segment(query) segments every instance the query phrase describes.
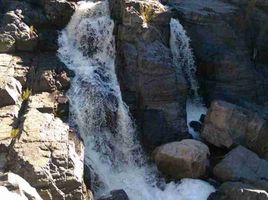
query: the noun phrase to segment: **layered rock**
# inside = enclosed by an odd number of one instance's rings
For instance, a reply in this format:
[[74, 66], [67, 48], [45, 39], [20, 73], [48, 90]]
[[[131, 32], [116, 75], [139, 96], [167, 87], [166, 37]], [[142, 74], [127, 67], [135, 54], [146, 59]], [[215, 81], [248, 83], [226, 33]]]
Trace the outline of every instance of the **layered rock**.
[[62, 1], [50, 1], [18, 1], [14, 0], [10, 1], [5, 0], [1, 0], [0, 3], [3, 7], [2, 9], [3, 15], [0, 26], [0, 53], [5, 53], [9, 52], [20, 51], [49, 50], [57, 50], [57, 30], [64, 27], [69, 21], [75, 9], [75, 4], [66, 0]]
[[159, 170], [169, 177], [177, 179], [186, 178], [197, 178], [205, 175], [206, 169], [209, 163], [208, 158], [210, 154], [208, 147], [204, 144], [198, 141], [194, 140], [187, 139], [179, 142], [176, 142], [165, 144], [155, 149], [153, 153], [156, 164]]
[[203, 129], [201, 132], [202, 137], [212, 144], [218, 147], [223, 147], [230, 148], [231, 146], [239, 144], [244, 145], [253, 150], [259, 154], [264, 155], [268, 151], [267, 147], [268, 141], [268, 121], [259, 114], [227, 102], [221, 101], [214, 101], [211, 105], [205, 118]]
[[111, 11], [112, 15], [116, 22], [117, 55], [117, 70], [121, 88], [125, 102], [129, 105], [132, 112], [141, 131], [142, 137], [147, 145], [154, 147], [160, 144], [177, 140], [189, 137], [186, 126], [186, 114], [185, 107], [187, 92], [187, 87], [184, 77], [176, 77], [176, 72], [168, 42], [169, 42], [169, 24], [171, 17], [171, 13], [161, 4], [157, 0], [145, 1], [136, 1], [110, 0]]
[[178, 0], [162, 0], [172, 7], [174, 12], [183, 24], [192, 41], [191, 43], [197, 60], [198, 72], [202, 85], [203, 93], [209, 102], [215, 99], [227, 100], [232, 102], [241, 104], [246, 101], [254, 102], [263, 105], [267, 102], [267, 65], [267, 33], [268, 17], [265, 4], [260, 1], [234, 1], [230, 0], [226, 1], [220, 0], [190, 0], [186, 1]]

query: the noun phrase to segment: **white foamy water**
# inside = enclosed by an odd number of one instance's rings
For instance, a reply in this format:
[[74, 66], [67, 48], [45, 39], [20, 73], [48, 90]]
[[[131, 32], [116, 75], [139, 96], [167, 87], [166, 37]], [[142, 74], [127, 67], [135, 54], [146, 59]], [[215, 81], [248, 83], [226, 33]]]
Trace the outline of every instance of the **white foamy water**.
[[[181, 184], [172, 183], [168, 184], [158, 181], [155, 167], [149, 166], [144, 158], [140, 145], [136, 137], [135, 127], [129, 115], [128, 109], [122, 100], [121, 93], [116, 76], [114, 63], [115, 61], [115, 48], [113, 32], [114, 24], [110, 17], [108, 1], [100, 1], [98, 2], [80, 2], [78, 7], [67, 27], [63, 30], [59, 39], [59, 57], [69, 68], [75, 72], [75, 76], [72, 80], [69, 92], [71, 119], [76, 126], [85, 144], [85, 164], [91, 168], [92, 176], [92, 182], [95, 197], [98, 197], [112, 190], [119, 189], [125, 190], [131, 200], [204, 200], [215, 189], [207, 183], [200, 180], [184, 179]], [[161, 189], [155, 185], [161, 183]]]
[[199, 133], [194, 131], [189, 125], [191, 121], [199, 121], [201, 115], [207, 113], [207, 109], [203, 103], [201, 98], [198, 94], [198, 90], [199, 86], [195, 76], [196, 68], [192, 51], [190, 47], [190, 40], [185, 31], [183, 27], [177, 19], [171, 19], [170, 26], [171, 33], [170, 34], [170, 44], [171, 50], [173, 57], [173, 62], [177, 68], [177, 72], [179, 75], [183, 75], [186, 79], [193, 94], [188, 97], [186, 104], [187, 120], [187, 124], [189, 132], [195, 139], [200, 139]]

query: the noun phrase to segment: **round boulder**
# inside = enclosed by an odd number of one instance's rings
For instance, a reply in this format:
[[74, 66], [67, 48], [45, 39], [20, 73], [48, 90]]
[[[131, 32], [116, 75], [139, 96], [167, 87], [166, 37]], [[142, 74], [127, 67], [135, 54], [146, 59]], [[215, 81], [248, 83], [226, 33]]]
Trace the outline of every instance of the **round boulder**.
[[153, 153], [154, 159], [159, 170], [164, 174], [170, 177], [175, 179], [188, 178], [197, 178], [202, 176], [206, 173], [206, 168], [209, 162], [208, 158], [210, 154], [209, 149], [206, 145], [199, 141], [191, 139], [186, 139], [179, 142], [168, 143], [156, 148]]

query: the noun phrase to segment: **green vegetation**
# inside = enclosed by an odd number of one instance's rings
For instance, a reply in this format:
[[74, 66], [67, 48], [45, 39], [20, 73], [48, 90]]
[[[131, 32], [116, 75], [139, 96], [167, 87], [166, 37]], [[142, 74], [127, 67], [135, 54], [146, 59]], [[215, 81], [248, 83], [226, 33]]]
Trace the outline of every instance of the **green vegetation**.
[[31, 89], [27, 88], [24, 90], [23, 89], [22, 95], [23, 96], [21, 96], [23, 101], [27, 101], [29, 98], [32, 92]]
[[17, 128], [13, 128], [10, 133], [10, 136], [13, 138], [17, 137], [18, 133], [19, 133], [19, 129]]

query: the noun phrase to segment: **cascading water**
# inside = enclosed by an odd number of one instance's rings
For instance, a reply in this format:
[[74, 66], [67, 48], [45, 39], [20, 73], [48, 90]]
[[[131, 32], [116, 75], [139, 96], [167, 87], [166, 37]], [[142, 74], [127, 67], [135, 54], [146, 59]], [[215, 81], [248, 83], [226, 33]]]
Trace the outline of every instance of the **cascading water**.
[[200, 138], [198, 133], [191, 128], [189, 124], [192, 121], [199, 121], [201, 115], [206, 113], [207, 109], [202, 103], [202, 99], [198, 94], [198, 83], [195, 77], [196, 72], [196, 68], [192, 51], [190, 47], [190, 40], [187, 36], [185, 31], [183, 27], [177, 19], [171, 19], [170, 26], [171, 33], [170, 36], [170, 44], [171, 50], [173, 57], [173, 62], [177, 69], [178, 75], [183, 75], [186, 79], [190, 87], [192, 93], [187, 100], [186, 108], [187, 116], [187, 121], [188, 129], [191, 135], [195, 138]]
[[[122, 99], [121, 94], [114, 67], [115, 55], [115, 49], [113, 33], [114, 24], [110, 17], [108, 1], [101, 1], [97, 2], [80, 2], [78, 7], [67, 27], [63, 30], [59, 39], [59, 57], [69, 68], [75, 72], [75, 76], [72, 80], [71, 87], [68, 93], [70, 104], [71, 119], [76, 126], [85, 144], [85, 164], [91, 168], [93, 173], [93, 190], [96, 198], [112, 190], [119, 189], [125, 190], [131, 200], [178, 200], [182, 199], [197, 200], [205, 200], [214, 188], [201, 180], [183, 179], [180, 184], [171, 183], [166, 184], [158, 179], [155, 167], [150, 166], [143, 157], [143, 153], [139, 143], [136, 139], [135, 134], [135, 128], [129, 115], [128, 110]], [[161, 189], [157, 186], [161, 185]]]

